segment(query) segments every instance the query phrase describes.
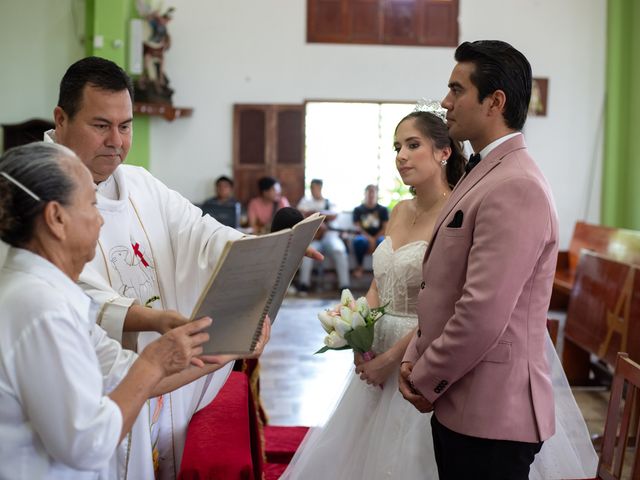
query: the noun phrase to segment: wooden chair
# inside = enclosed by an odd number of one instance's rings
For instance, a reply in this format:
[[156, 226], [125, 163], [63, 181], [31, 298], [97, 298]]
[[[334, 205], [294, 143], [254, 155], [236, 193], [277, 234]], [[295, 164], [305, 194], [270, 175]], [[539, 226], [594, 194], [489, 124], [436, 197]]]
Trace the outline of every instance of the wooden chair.
[[631, 470], [629, 477], [623, 468], [625, 455], [630, 444], [629, 440], [633, 437], [637, 438], [639, 423], [638, 416], [633, 413], [637, 411], [636, 404], [640, 399], [638, 394], [640, 389], [640, 365], [630, 359], [626, 353], [618, 353], [606, 420], [603, 441], [603, 445], [597, 472], [597, 479], [608, 480], [614, 480], [625, 478], [640, 479], [640, 450], [636, 442], [634, 457], [631, 463]]

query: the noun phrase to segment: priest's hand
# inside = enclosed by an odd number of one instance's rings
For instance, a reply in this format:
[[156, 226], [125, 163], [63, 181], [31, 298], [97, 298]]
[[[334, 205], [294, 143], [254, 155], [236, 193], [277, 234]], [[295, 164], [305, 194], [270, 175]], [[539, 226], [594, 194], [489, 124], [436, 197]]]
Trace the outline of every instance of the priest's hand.
[[253, 351], [252, 355], [244, 358], [258, 358], [263, 352], [266, 345], [270, 339], [271, 327], [272, 322], [269, 316], [267, 315], [264, 320], [262, 329], [260, 337]]
[[172, 329], [189, 323], [189, 320], [176, 311], [170, 310], [161, 310], [145, 307], [141, 305], [131, 305], [127, 311], [124, 322], [123, 331], [132, 332], [149, 331], [153, 331], [164, 334]]
[[189, 319], [180, 314], [179, 312], [171, 310], [155, 310], [158, 314], [154, 326], [155, 326], [154, 330], [161, 334], [164, 334], [175, 328], [189, 323]]
[[318, 261], [323, 261], [324, 259], [324, 255], [314, 248], [312, 247], [308, 247], [305, 253], [305, 256]]
[[412, 362], [403, 362], [400, 369], [399, 384], [399, 390], [403, 397], [413, 405], [416, 409], [422, 413], [425, 413], [433, 411], [433, 405], [418, 391], [414, 388], [409, 378], [413, 367]]

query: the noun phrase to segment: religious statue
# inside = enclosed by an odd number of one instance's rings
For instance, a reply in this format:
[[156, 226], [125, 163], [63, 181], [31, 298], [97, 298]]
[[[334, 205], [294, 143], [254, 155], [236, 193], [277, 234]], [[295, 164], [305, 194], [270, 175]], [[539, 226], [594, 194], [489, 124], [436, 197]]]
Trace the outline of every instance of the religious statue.
[[144, 66], [142, 75], [137, 80], [135, 86], [135, 96], [137, 101], [153, 103], [166, 103], [171, 104], [173, 91], [169, 86], [169, 81], [164, 69], [164, 54], [170, 47], [171, 41], [167, 26], [175, 10], [172, 6], [162, 13], [160, 8], [154, 8], [142, 0], [136, 0], [137, 8], [139, 15], [148, 22], [149, 32], [147, 37], [143, 44], [143, 58]]

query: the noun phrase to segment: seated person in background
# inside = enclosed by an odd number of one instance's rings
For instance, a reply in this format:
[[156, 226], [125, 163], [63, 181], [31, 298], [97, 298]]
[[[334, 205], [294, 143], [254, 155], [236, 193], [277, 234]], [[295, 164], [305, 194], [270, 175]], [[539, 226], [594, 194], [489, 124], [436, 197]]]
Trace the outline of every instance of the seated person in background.
[[[297, 207], [305, 217], [317, 212], [326, 215], [326, 219], [319, 229], [311, 246], [319, 251], [324, 255], [333, 259], [340, 289], [349, 288], [350, 284], [348, 258], [346, 247], [338, 233], [329, 229], [328, 222], [335, 220], [337, 213], [329, 200], [323, 197], [322, 193], [323, 181], [319, 179], [313, 179], [310, 184], [311, 197], [305, 197], [299, 202]], [[311, 273], [314, 261], [310, 259], [303, 259], [299, 272], [299, 292], [305, 292], [309, 291]]]
[[353, 222], [360, 233], [353, 238], [353, 246], [357, 262], [357, 266], [353, 273], [354, 277], [358, 278], [362, 277], [364, 258], [366, 254], [371, 254], [384, 239], [386, 226], [389, 216], [387, 208], [378, 203], [378, 189], [376, 185], [368, 185], [365, 189], [365, 195], [364, 202], [353, 210]]
[[215, 184], [216, 195], [206, 200], [199, 206], [204, 214], [208, 214], [223, 224], [235, 228], [240, 227], [241, 208], [241, 204], [235, 199], [233, 189], [234, 184], [232, 179], [223, 175], [216, 179]]
[[268, 176], [259, 178], [258, 183], [259, 195], [249, 201], [247, 211], [251, 233], [256, 234], [261, 234], [269, 232], [272, 219], [276, 211], [281, 208], [290, 206], [289, 201], [281, 195], [281, 187], [279, 182], [275, 178]]
[[202, 205], [212, 204], [221, 205], [234, 205], [237, 201], [234, 196], [234, 183], [232, 179], [224, 175], [220, 175], [215, 182], [215, 189], [216, 195], [205, 200]]
[[[60, 145], [38, 142], [10, 149], [0, 159], [0, 238], [10, 245], [5, 264], [0, 271], [0, 389], [0, 478], [119, 478], [118, 467], [114, 460], [117, 449], [134, 425], [138, 425], [136, 443], [147, 454], [130, 459], [129, 478], [153, 478], [154, 473], [148, 421], [148, 399], [171, 391], [217, 369], [238, 357], [226, 355], [198, 357], [209, 335], [200, 331], [211, 324], [211, 319], [203, 318], [173, 329], [148, 344], [139, 355], [124, 349], [96, 323], [98, 308], [76, 283], [86, 263], [94, 257], [103, 219], [96, 206], [96, 189], [89, 171], [72, 151]], [[259, 352], [267, 339], [268, 325], [260, 341]]]

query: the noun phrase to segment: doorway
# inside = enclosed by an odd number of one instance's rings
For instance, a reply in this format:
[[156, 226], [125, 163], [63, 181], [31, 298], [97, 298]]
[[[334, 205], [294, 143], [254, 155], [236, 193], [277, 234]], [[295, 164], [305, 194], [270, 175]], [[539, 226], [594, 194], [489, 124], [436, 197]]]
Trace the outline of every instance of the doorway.
[[396, 125], [400, 120], [414, 109], [414, 103], [366, 102], [344, 102], [310, 101], [306, 103], [305, 120], [305, 178], [307, 186], [312, 179], [319, 178], [324, 182], [323, 195], [332, 201], [339, 211], [351, 211], [362, 202], [365, 188], [370, 183], [378, 186], [380, 203], [391, 208], [398, 200], [408, 197], [408, 188], [402, 183], [395, 167], [395, 153], [393, 149], [393, 136]]

